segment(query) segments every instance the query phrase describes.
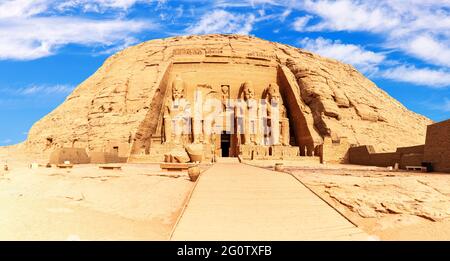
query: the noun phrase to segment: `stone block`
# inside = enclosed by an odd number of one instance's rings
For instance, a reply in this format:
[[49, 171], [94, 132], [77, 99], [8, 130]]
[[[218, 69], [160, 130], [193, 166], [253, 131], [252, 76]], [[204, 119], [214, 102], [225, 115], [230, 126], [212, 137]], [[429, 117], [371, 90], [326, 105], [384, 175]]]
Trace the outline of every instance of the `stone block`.
[[81, 148], [60, 148], [53, 151], [50, 156], [50, 161], [48, 161], [52, 164], [62, 164], [66, 161], [70, 161], [73, 164], [86, 164], [90, 163], [90, 160], [87, 154], [85, 149]]
[[269, 154], [269, 148], [268, 146], [258, 145], [240, 145], [239, 148], [239, 155], [244, 159], [262, 159], [266, 158]]
[[295, 146], [271, 146], [269, 152], [270, 150], [270, 154], [271, 158], [282, 159], [294, 158], [300, 156], [300, 154], [299, 147]]

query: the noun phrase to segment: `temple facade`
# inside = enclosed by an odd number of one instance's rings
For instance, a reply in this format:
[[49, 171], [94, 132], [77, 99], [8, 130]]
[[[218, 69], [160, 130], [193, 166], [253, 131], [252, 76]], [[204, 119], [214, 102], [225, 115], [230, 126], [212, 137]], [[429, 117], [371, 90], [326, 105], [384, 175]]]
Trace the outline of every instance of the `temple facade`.
[[[175, 61], [167, 67], [165, 75], [160, 84], [160, 92], [157, 99], [153, 101], [149, 120], [145, 121], [134, 137], [129, 153], [131, 161], [138, 160], [161, 161], [168, 152], [175, 149], [194, 145], [202, 150], [206, 160], [213, 157], [241, 157], [245, 159], [294, 159], [303, 156], [321, 156], [321, 144], [314, 144], [312, 137], [307, 135], [308, 128], [298, 115], [294, 118], [290, 116], [296, 112], [295, 104], [289, 107], [289, 101], [296, 101], [291, 89], [300, 89], [295, 81], [291, 81], [279, 64], [273, 62], [269, 57], [256, 59], [250, 64], [237, 64], [229, 62], [212, 60], [205, 62], [185, 62], [182, 55], [179, 62]], [[174, 53], [187, 54], [179, 51]]]

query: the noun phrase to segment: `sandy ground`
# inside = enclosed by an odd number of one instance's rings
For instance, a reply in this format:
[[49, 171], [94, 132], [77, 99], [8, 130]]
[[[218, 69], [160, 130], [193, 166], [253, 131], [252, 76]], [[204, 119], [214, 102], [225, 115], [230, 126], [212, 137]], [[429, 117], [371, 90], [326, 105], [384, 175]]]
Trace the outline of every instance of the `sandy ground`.
[[389, 171], [383, 168], [346, 165], [321, 165], [301, 167], [286, 167], [285, 171], [291, 173], [323, 199], [368, 233], [377, 236], [382, 240], [450, 240], [450, 174], [438, 173], [420, 173], [401, 171]]
[[[78, 165], [70, 170], [51, 168], [30, 169], [28, 165], [31, 161], [24, 155], [15, 153], [16, 148], [0, 147], [0, 240], [167, 240], [193, 185], [186, 173], [162, 172], [157, 164], [125, 164], [121, 171], [101, 170], [95, 165]], [[348, 165], [319, 164], [307, 161], [295, 162], [284, 161], [285, 171], [291, 173], [316, 194], [369, 234], [378, 236], [381, 240], [450, 240], [450, 174], [401, 172], [389, 171], [383, 168]], [[246, 163], [272, 169], [276, 161], [254, 161]], [[7, 172], [2, 169], [6, 160], [10, 168]]]
[[[122, 170], [100, 170], [97, 165], [77, 165], [72, 169], [44, 168], [30, 169], [27, 162], [23, 158], [15, 159], [6, 156], [5, 150], [0, 150], [0, 161], [1, 165], [0, 176], [0, 240], [167, 240], [185, 202], [193, 186], [185, 172], [165, 172], [161, 171], [158, 164], [129, 164], [123, 165]], [[8, 157], [9, 171], [5, 172], [2, 165]]]

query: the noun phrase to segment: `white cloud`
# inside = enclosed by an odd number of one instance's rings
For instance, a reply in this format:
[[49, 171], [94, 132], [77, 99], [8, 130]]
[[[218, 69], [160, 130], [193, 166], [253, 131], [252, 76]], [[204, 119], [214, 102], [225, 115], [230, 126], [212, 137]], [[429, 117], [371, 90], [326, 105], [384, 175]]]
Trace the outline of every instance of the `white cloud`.
[[372, 73], [376, 71], [379, 64], [385, 60], [385, 55], [366, 50], [360, 46], [352, 44], [345, 44], [338, 41], [334, 41], [320, 37], [315, 39], [306, 38], [300, 41], [300, 44], [303, 48], [319, 54], [323, 56], [333, 58], [343, 62], [351, 64], [356, 67], [363, 72], [368, 73]]
[[125, 42], [129, 41], [133, 34], [151, 28], [156, 28], [151, 22], [128, 20], [97, 20], [67, 17], [34, 17], [25, 19], [16, 19], [13, 21], [0, 20], [0, 59], [13, 59], [26, 60], [44, 57], [53, 54], [57, 48], [69, 44], [79, 44], [89, 46], [103, 46], [110, 47], [123, 44]]
[[433, 63], [450, 67], [450, 45], [446, 45], [445, 43], [437, 41], [431, 37], [426, 35], [421, 35], [407, 42], [403, 48], [407, 52], [423, 60]]
[[206, 34], [215, 33], [238, 34], [248, 34], [252, 31], [255, 20], [255, 16], [252, 14], [236, 14], [228, 12], [224, 10], [213, 10], [213, 11], [202, 16], [200, 20], [196, 23], [187, 28], [186, 32], [190, 34]]
[[270, 5], [274, 6], [276, 5], [280, 5], [279, 0], [242, 0], [238, 1], [234, 0], [213, 0], [215, 6], [223, 8], [228, 7], [249, 7], [256, 8], [261, 5], [261, 6]]
[[296, 18], [293, 24], [294, 30], [299, 31], [299, 32], [304, 31], [305, 28], [309, 21], [312, 17], [308, 15], [309, 16], [305, 16]]
[[102, 13], [107, 11], [111, 9], [115, 9], [125, 11], [133, 6], [138, 3], [145, 3], [156, 2], [160, 5], [165, 3], [167, 1], [137, 0], [71, 0], [67, 1], [58, 1], [55, 8], [60, 11], [71, 10], [76, 9], [80, 9], [85, 12], [95, 12]]
[[441, 88], [450, 86], [450, 72], [443, 70], [435, 70], [428, 68], [417, 68], [413, 66], [402, 65], [400, 66], [388, 69], [381, 74], [382, 77], [389, 79], [398, 81], [411, 83], [417, 85], [421, 85], [433, 87], [437, 88]]
[[166, 1], [144, 0], [2, 0], [0, 4], [0, 18], [13, 17], [28, 17], [45, 12], [55, 11], [55, 10], [60, 12], [74, 10], [76, 9], [85, 12], [104, 12], [110, 10], [120, 10], [125, 11], [138, 3], [164, 2]]
[[292, 13], [292, 9], [286, 9], [280, 16], [280, 21], [284, 22], [288, 16]]
[[50, 0], [37, 0], [33, 1], [27, 0], [6, 0], [1, 2], [0, 3], [0, 19], [5, 18], [24, 17], [28, 17], [33, 15], [38, 14], [48, 9]]
[[26, 95], [24, 96], [33, 95], [38, 95], [59, 94], [68, 94], [72, 92], [74, 88], [73, 86], [69, 85], [34, 85], [18, 89], [14, 92], [19, 95]]
[[[104, 19], [83, 18], [82, 14], [62, 15], [63, 8], [82, 8], [86, 10], [95, 5], [97, 11], [103, 11], [108, 9], [117, 10], [115, 9], [126, 10], [141, 0], [97, 0], [93, 1], [81, 0], [66, 1], [54, 0], [38, 0], [34, 1], [24, 0], [8, 0], [0, 2], [0, 60], [8, 59], [25, 60], [36, 59], [54, 54], [59, 48], [68, 44], [77, 44], [92, 47], [103, 47], [107, 49], [116, 49], [136, 42], [135, 34], [147, 30], [154, 29], [158, 26], [147, 20], [132, 20], [124, 18]], [[116, 17], [120, 17], [120, 13], [115, 12]]]
[[313, 31], [330, 30], [340, 31], [344, 30], [355, 31], [353, 30], [380, 31], [397, 26], [400, 22], [399, 18], [389, 16], [389, 10], [382, 5], [377, 4], [373, 1], [359, 2], [361, 1], [330, 1], [326, 0], [322, 1], [309, 1], [309, 0], [304, 3], [303, 8], [312, 13], [318, 16], [322, 19], [319, 23], [310, 27], [309, 30]]
[[9, 145], [13, 143], [13, 140], [8, 138], [6, 139], [5, 139], [0, 142], [0, 144], [5, 145]]
[[307, 12], [317, 17], [318, 22], [300, 29], [310, 31], [357, 31], [374, 33], [385, 38], [384, 46], [395, 50], [399, 50], [414, 57], [435, 65], [443, 65], [450, 68], [450, 1], [440, 0], [426, 0], [396, 1], [392, 0], [366, 1], [351, 0], [347, 1], [312, 0], [297, 3], [296, 8]]
[[6, 94], [11, 97], [14, 96], [26, 96], [47, 95], [53, 95], [57, 94], [66, 95], [70, 93], [74, 90], [74, 86], [66, 84], [60, 84], [52, 85], [44, 84], [42, 85], [32, 85], [25, 87], [18, 88], [8, 87], [0, 88], [0, 93]]

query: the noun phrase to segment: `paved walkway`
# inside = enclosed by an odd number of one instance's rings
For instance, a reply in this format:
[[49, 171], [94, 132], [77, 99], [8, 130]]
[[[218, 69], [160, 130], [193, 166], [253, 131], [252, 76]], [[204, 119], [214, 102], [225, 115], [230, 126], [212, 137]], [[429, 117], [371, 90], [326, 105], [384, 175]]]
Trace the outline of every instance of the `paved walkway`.
[[368, 235], [351, 223], [304, 186], [289, 174], [272, 171], [237, 163], [217, 163], [202, 175], [182, 216], [173, 233], [172, 240], [367, 240]]

